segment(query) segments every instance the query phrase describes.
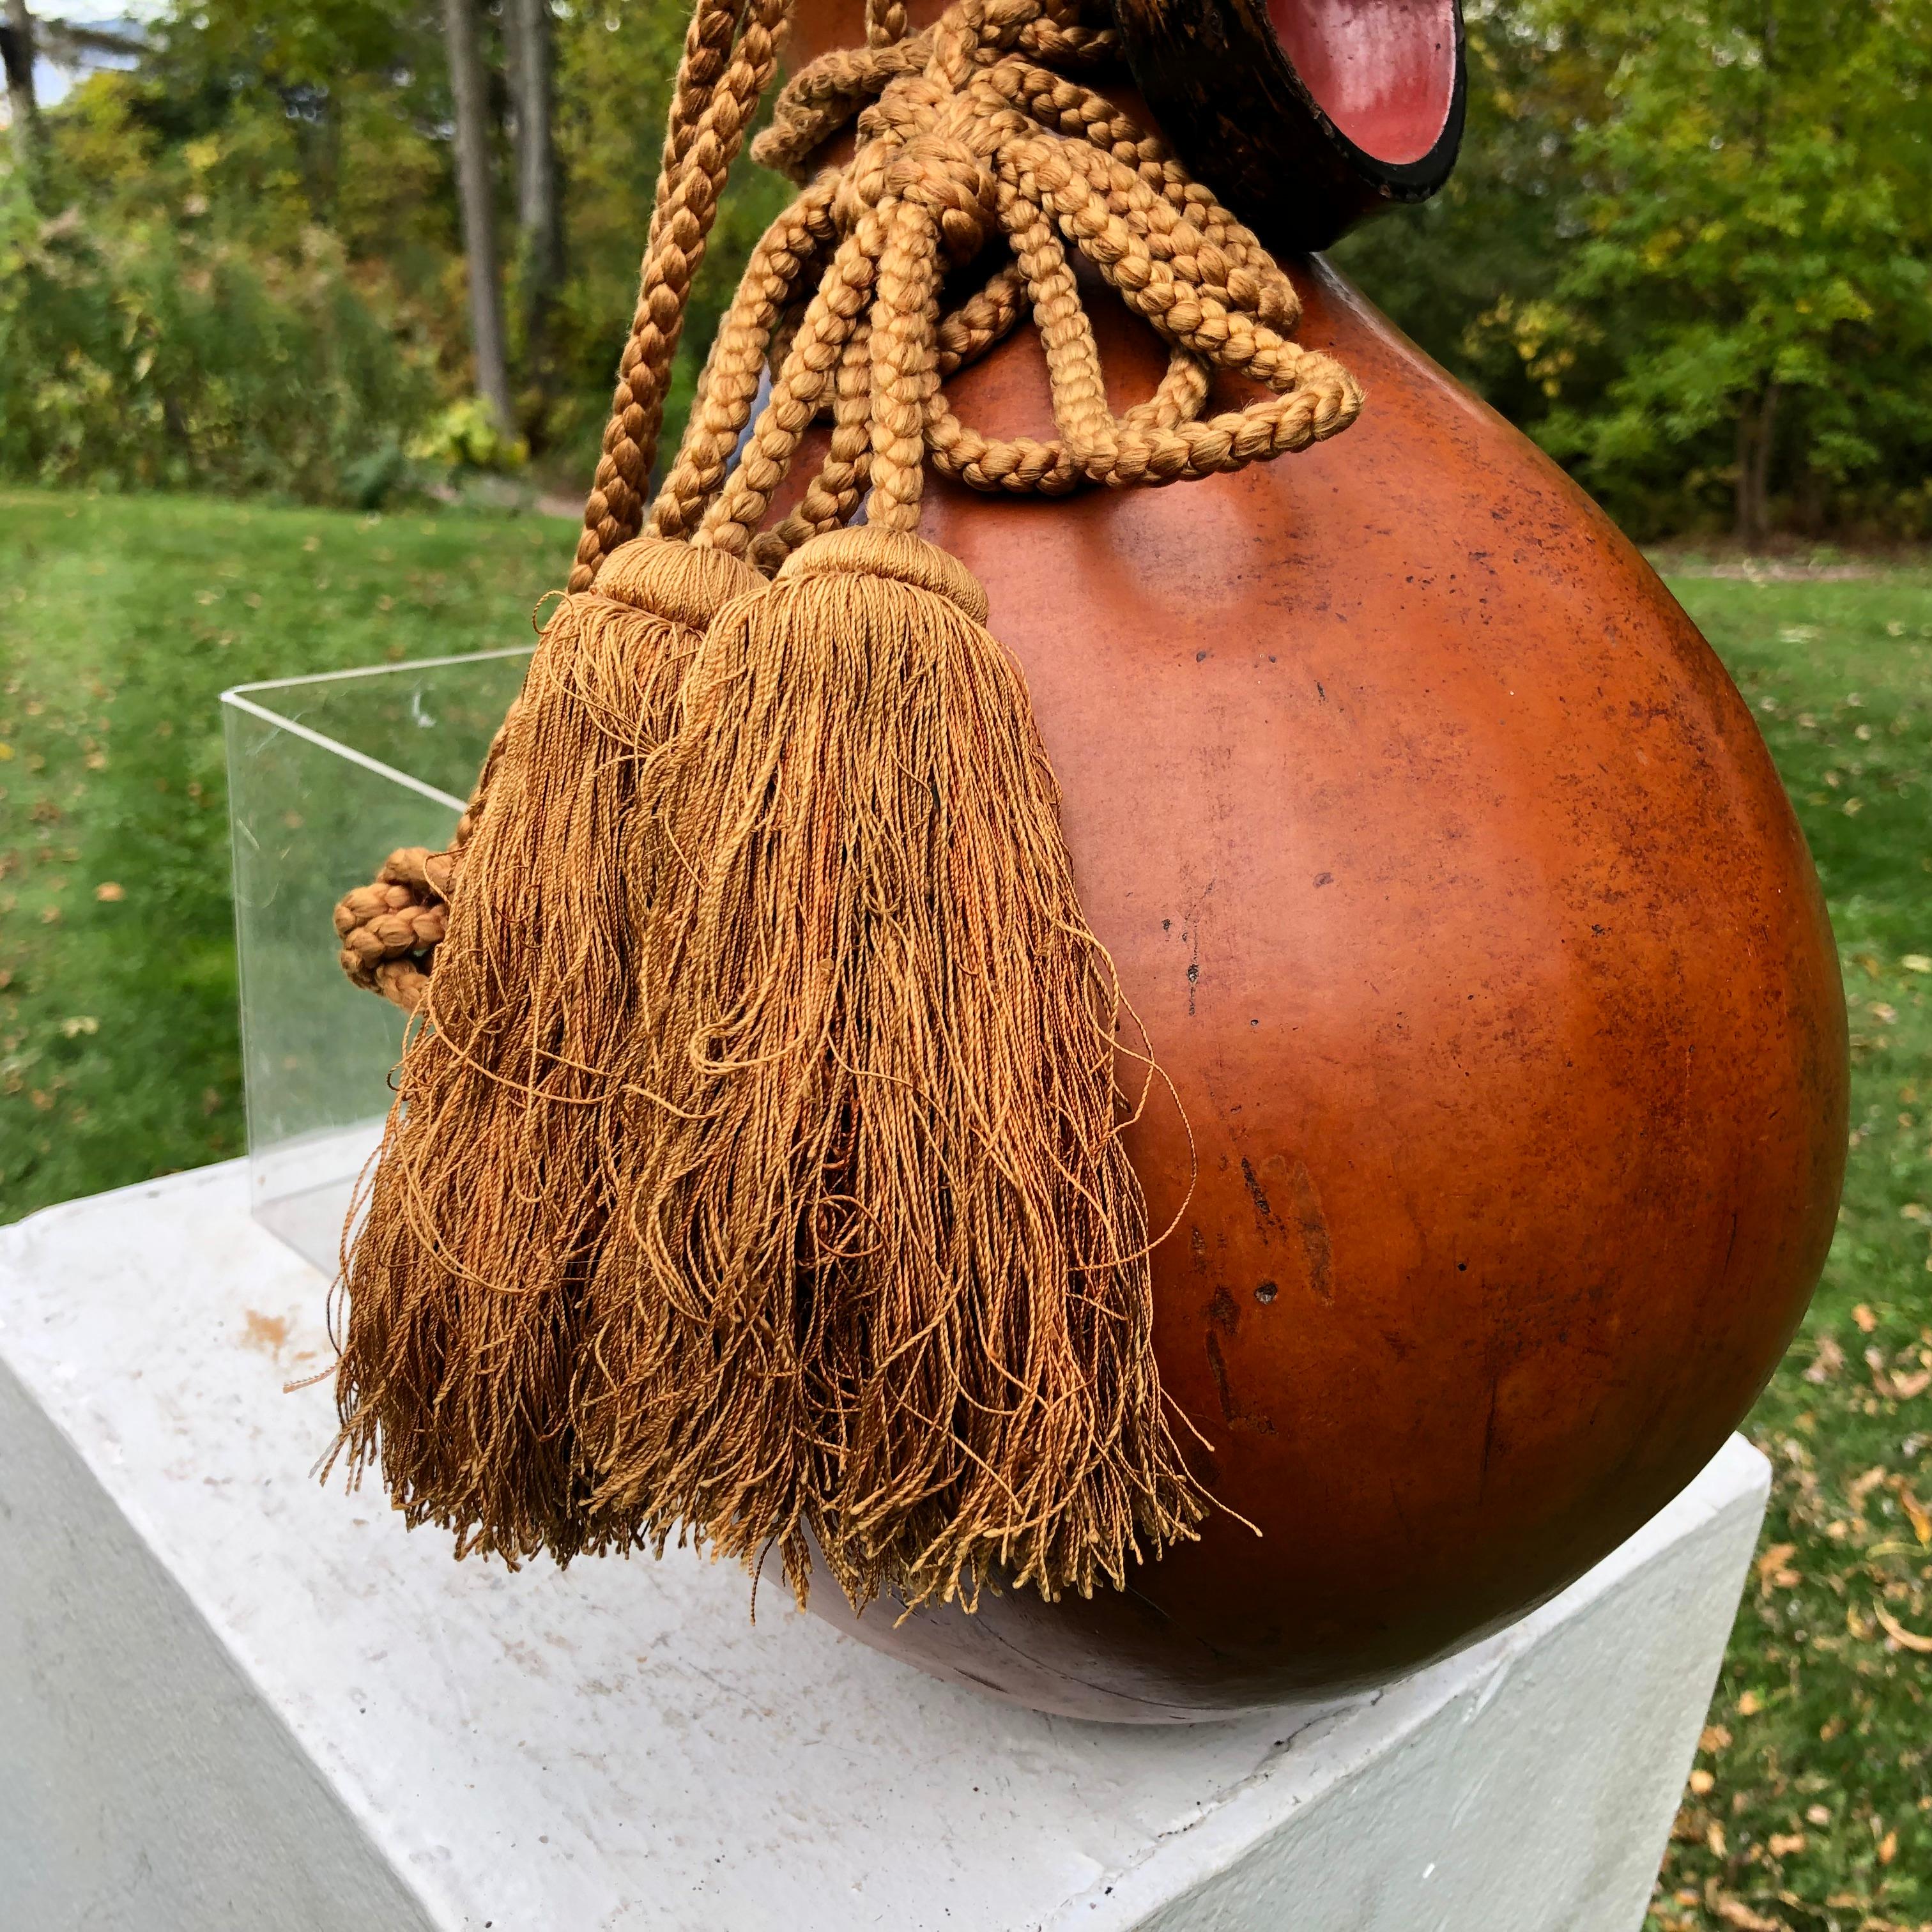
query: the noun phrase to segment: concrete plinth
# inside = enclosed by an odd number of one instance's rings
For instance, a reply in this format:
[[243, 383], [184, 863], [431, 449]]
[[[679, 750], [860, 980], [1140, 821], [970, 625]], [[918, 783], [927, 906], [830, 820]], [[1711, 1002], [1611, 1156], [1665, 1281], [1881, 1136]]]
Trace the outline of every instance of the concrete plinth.
[[333, 1420], [328, 1390], [281, 1391], [328, 1362], [321, 1279], [250, 1220], [239, 1163], [58, 1208], [0, 1233], [0, 1923], [37, 1932], [402, 1932], [412, 1927], [547, 1932], [656, 1928], [796, 1932], [1282, 1928], [1282, 1932], [1636, 1932], [1718, 1667], [1764, 1504], [1766, 1466], [1735, 1439], [1676, 1504], [1558, 1600], [1502, 1635], [1346, 1711], [1288, 1711], [1187, 1730], [1118, 1729], [1027, 1714], [937, 1683], [847, 1640], [766, 1591], [752, 1628], [742, 1575], [688, 1556], [524, 1571], [452, 1562], [444, 1538], [406, 1534], [377, 1496], [324, 1492], [308, 1476]]

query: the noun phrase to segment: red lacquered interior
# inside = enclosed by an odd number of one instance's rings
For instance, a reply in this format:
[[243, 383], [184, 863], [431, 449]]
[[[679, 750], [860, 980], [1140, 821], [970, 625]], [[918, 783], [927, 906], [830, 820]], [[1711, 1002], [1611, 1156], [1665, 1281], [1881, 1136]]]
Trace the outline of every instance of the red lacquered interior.
[[1363, 151], [1388, 164], [1412, 164], [1426, 158], [1443, 133], [1452, 103], [1455, 72], [1455, 0], [1268, 0], [1268, 16], [1286, 55], [1315, 100], [1343, 134]]

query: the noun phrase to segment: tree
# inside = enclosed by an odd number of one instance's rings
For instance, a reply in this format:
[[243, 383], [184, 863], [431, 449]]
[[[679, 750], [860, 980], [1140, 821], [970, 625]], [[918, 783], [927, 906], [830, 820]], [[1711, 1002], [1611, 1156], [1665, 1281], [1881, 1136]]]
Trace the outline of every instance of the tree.
[[1932, 0], [1468, 0], [1472, 72], [1470, 130], [1459, 173], [1439, 202], [1379, 225], [1345, 244], [1340, 256], [1421, 341], [1535, 436], [1642, 535], [1684, 529], [1724, 503], [1733, 532], [1749, 544], [1780, 520], [1916, 530], [1932, 507], [1923, 478], [1932, 454]]
[[1639, 0], [1612, 17], [1610, 115], [1579, 136], [1579, 155], [1591, 182], [1584, 239], [1558, 279], [1558, 294], [1595, 332], [1620, 338], [1624, 358], [1599, 409], [1552, 421], [1552, 431], [1587, 464], [1647, 466], [1730, 426], [1734, 532], [1748, 544], [1763, 539], [1778, 465], [1840, 479], [1880, 463], [1883, 452], [1861, 426], [1904, 411], [1932, 430], [1922, 357], [1927, 350], [1924, 102], [1912, 75], [1924, 76], [1925, 10], [1908, 0], [1885, 8], [1846, 0]]
[[0, 16], [0, 62], [4, 63], [15, 158], [20, 175], [31, 184], [38, 174], [41, 143], [41, 128], [34, 86], [34, 67], [37, 50], [34, 20], [24, 0], [4, 0], [4, 16]]
[[549, 0], [503, 0], [518, 181], [518, 250], [515, 281], [520, 299], [524, 355], [538, 396], [547, 400], [555, 378], [550, 325], [566, 274], [562, 207], [554, 127], [554, 26]]
[[477, 392], [506, 433], [513, 429], [514, 420], [509, 382], [497, 247], [488, 89], [475, 0], [444, 0], [445, 31], [454, 118], [454, 155], [467, 278]]
[[0, 11], [0, 66], [4, 66], [16, 161], [20, 176], [31, 186], [38, 186], [45, 156], [45, 133], [37, 96], [34, 70], [37, 61], [43, 56], [59, 64], [80, 68], [93, 55], [138, 58], [144, 51], [143, 44], [112, 28], [50, 18], [36, 20], [24, 0], [4, 0]]

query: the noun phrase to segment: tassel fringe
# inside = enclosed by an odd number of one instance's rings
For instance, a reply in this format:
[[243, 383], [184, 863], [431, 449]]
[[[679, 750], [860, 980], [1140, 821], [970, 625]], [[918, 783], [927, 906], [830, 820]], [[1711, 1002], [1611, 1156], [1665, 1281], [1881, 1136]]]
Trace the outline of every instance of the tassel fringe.
[[583, 1286], [604, 1237], [616, 1180], [610, 1126], [643, 995], [634, 934], [650, 910], [628, 896], [636, 792], [646, 760], [669, 724], [679, 682], [710, 613], [757, 576], [723, 553], [640, 538], [605, 559], [592, 591], [567, 597], [550, 620], [499, 747], [488, 806], [466, 849], [421, 1028], [406, 1048], [360, 1230], [343, 1259], [349, 1312], [337, 1382], [341, 1438], [352, 1474], [380, 1460], [384, 1483], [410, 1523], [434, 1522], [456, 1532], [458, 1545], [518, 1561], [547, 1547], [563, 1561], [584, 1549], [623, 1546], [623, 1526], [607, 1516], [591, 1526], [569, 1412]]
[[1084, 1594], [1192, 1530], [1205, 1507], [1166, 1426], [1150, 1346], [1151, 1298], [1144, 1200], [1120, 1137], [1127, 1109], [1115, 1078], [1119, 997], [1111, 960], [1082, 916], [1058, 817], [1058, 796], [1017, 664], [985, 628], [985, 593], [957, 561], [914, 535], [861, 528], [819, 537], [789, 559], [770, 590], [736, 600], [713, 622], [690, 667], [676, 728], [649, 764], [640, 800], [653, 826], [655, 914], [641, 934], [649, 1058], [622, 1102], [614, 1219], [589, 1276], [577, 1419], [586, 1462], [600, 1472], [591, 1518], [679, 1530], [753, 1564], [775, 1544], [802, 1600], [813, 1543], [855, 1604], [892, 1586], [907, 1603], [974, 1596], [982, 1579]]

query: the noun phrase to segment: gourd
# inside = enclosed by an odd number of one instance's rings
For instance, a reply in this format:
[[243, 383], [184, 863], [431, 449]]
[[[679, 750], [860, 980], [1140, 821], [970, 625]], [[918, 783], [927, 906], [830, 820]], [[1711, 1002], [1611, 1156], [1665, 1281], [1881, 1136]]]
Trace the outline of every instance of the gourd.
[[[946, 470], [908, 372], [932, 348], [934, 236], [976, 261], [998, 220], [1057, 162], [999, 98], [958, 110], [997, 31], [991, 1], [951, 16], [950, 64], [895, 68], [902, 146], [879, 143], [802, 208], [794, 268], [833, 250], [876, 294], [865, 338], [824, 339], [838, 382], [790, 390], [829, 311], [785, 281], [792, 344], [740, 476], [724, 460], [770, 344], [740, 328], [712, 361], [696, 441], [632, 543], [680, 304], [701, 229], [661, 199], [644, 295], [572, 585], [483, 778], [460, 857], [402, 855], [339, 915], [346, 964], [429, 1022], [404, 1060], [373, 1208], [351, 1256], [340, 1390], [352, 1467], [378, 1456], [410, 1520], [453, 1527], [463, 1548], [560, 1556], [658, 1541], [686, 1527], [756, 1564], [768, 1540], [815, 1612], [934, 1674], [1076, 1716], [1160, 1722], [1377, 1685], [1543, 1602], [1643, 1523], [1715, 1453], [1768, 1377], [1802, 1316], [1831, 1236], [1843, 1173], [1846, 1107], [1845, 1013], [1832, 934], [1797, 824], [1747, 709], [1720, 665], [1642, 558], [1556, 466], [1406, 340], [1316, 254], [1377, 205], [1438, 185], [1460, 137], [1463, 78], [1456, 15], [1446, 0], [1115, 0], [1114, 22], [1144, 102], [1204, 188], [1279, 255], [1301, 305], [1266, 350], [1293, 460], [1253, 461], [1180, 486], [1006, 494], [988, 464]], [[1010, 1265], [997, 1287], [962, 1260], [962, 1161], [977, 1163], [974, 1255], [1002, 1247], [982, 1156], [1037, 1124], [1026, 1076], [981, 1106], [931, 1040], [956, 1019], [976, 1042], [1000, 1018], [975, 966], [1000, 938], [934, 827], [968, 822], [970, 850], [1029, 899], [1050, 1010], [1071, 1016], [1065, 1042], [1016, 1028], [1048, 1082], [1103, 1061], [1112, 997], [1095, 1004], [1092, 946], [1162, 1075], [1122, 1136], [1096, 1102], [1105, 1158], [1054, 1180], [1074, 1253], [1055, 1279]], [[1056, 1357], [1041, 1414], [1112, 1417], [1099, 1462], [1058, 1462], [1021, 1531], [961, 1450], [1003, 1399], [994, 1351], [1070, 1312], [1079, 1325], [1104, 1274], [1126, 1340]], [[1202, 217], [1179, 302], [1228, 334], [1196, 335], [1211, 407], [1251, 400], [1207, 350], [1292, 308], [1276, 271], [1219, 212]], [[1037, 339], [1025, 328], [948, 372], [949, 421], [1017, 448], [1049, 434], [1053, 400]], [[1084, 306], [1115, 414], [1148, 397], [1171, 350], [1089, 268], [1058, 304]], [[736, 37], [740, 77], [754, 98], [783, 1], [700, 8], [686, 68], [701, 102]], [[797, 0], [792, 58], [869, 42], [880, 64], [909, 58], [896, 6]], [[943, 1250], [951, 1378], [896, 1402], [900, 1361], [932, 1370], [933, 1324], [890, 1304], [916, 1262]], [[870, 1221], [853, 1209], [875, 1120], [891, 1150], [944, 1154], [927, 1208], [902, 1188]], [[766, 1071], [812, 1012], [804, 1072], [846, 1083], [795, 1131]], [[771, 1023], [758, 1052], [712, 1054], [712, 978]], [[862, 1384], [886, 1424], [862, 1456], [820, 1425]], [[896, 935], [954, 1003], [893, 1004], [910, 982], [875, 970]], [[864, 1510], [837, 1486], [856, 1465], [904, 1453], [914, 1476], [879, 1482]], [[1091, 22], [1067, 4], [1013, 10], [1077, 53]], [[1040, 1474], [1023, 1427], [1000, 1434], [997, 1484]], [[879, 699], [892, 652], [922, 668], [907, 715]], [[904, 242], [892, 270], [849, 254], [867, 222]], [[732, 142], [673, 194], [708, 208]], [[872, 531], [830, 530], [857, 506], [869, 423]], [[1108, 191], [1143, 226], [1172, 218], [1118, 176]], [[1035, 1176], [1055, 1166], [1051, 1122], [1010, 1163]], [[819, 962], [861, 990], [818, 1007]], [[893, 793], [893, 827], [853, 794]]]
[[[1318, 255], [1285, 260], [1306, 305], [1297, 338], [1352, 370], [1366, 399], [1348, 433], [1292, 459], [1171, 489], [1010, 502], [935, 483], [922, 530], [967, 562], [988, 590], [992, 628], [1020, 657], [1055, 769], [1084, 903], [1185, 1110], [1154, 1108], [1131, 1138], [1155, 1226], [1181, 1220], [1154, 1257], [1156, 1353], [1164, 1387], [1212, 1442], [1208, 1486], [1231, 1516], [1092, 1600], [982, 1596], [978, 1610], [854, 1616], [834, 1589], [814, 1591], [813, 1610], [932, 1672], [1072, 1715], [1160, 1722], [1376, 1685], [1513, 1621], [1610, 1552], [1694, 1477], [1749, 1408], [1790, 1341], [1824, 1262], [1842, 1182], [1847, 1108], [1845, 1018], [1835, 950], [1808, 850], [1752, 717], [1717, 658], [1649, 566], [1575, 483], [1406, 339]], [[1326, 244], [1364, 208], [1447, 173], [1463, 90], [1457, 24], [1448, 5], [1276, 0], [1268, 21], [1240, 0], [1116, 1], [1141, 83], [1179, 152], [1268, 242]], [[994, 436], [1038, 431], [1048, 418], [1036, 346], [1017, 338], [953, 380], [956, 407]], [[1118, 399], [1146, 394], [1162, 366], [1154, 336], [1098, 291], [1091, 305]], [[796, 54], [862, 38], [856, 0], [801, 0]], [[1334, 157], [1324, 205], [1283, 164], [1316, 148]], [[1396, 137], [1396, 166], [1376, 164], [1376, 137]]]

